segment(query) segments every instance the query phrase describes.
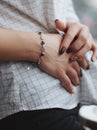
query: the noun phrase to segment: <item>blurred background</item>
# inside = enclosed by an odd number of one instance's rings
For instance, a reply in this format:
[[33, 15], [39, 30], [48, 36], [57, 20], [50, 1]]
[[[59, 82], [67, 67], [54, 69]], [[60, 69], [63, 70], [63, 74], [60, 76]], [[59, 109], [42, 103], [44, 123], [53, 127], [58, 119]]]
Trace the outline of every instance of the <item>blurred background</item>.
[[76, 12], [80, 19], [82, 23], [87, 25], [88, 26], [89, 26], [91, 32], [94, 38], [97, 39], [97, 0], [73, 0], [74, 5]]
[[[97, 0], [72, 0], [73, 2], [76, 13], [78, 15], [81, 22], [82, 23], [88, 26], [89, 27], [93, 37], [95, 40], [97, 44]], [[83, 118], [82, 119], [82, 116], [83, 114], [83, 117], [84, 117], [84, 112], [83, 112], [81, 116], [80, 114], [81, 119], [86, 130], [97, 130], [97, 119], [95, 123], [95, 121], [87, 120], [85, 116], [85, 118]], [[87, 109], [86, 107], [88, 106], [83, 106], [81, 109], [83, 109], [83, 107], [85, 107], [86, 111], [85, 111], [86, 114]], [[89, 115], [91, 114], [89, 113], [88, 113]], [[97, 105], [96, 108], [97, 110]], [[96, 115], [97, 117], [97, 112]], [[93, 116], [92, 114], [91, 116]]]

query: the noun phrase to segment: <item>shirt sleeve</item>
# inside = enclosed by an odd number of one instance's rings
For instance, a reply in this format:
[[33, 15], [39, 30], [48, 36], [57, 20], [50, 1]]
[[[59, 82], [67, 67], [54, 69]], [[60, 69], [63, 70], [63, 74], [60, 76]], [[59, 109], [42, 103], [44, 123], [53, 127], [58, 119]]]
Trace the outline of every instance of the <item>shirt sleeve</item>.
[[72, 0], [68, 0], [67, 8], [66, 13], [66, 19], [73, 19], [80, 22], [79, 18], [76, 13], [74, 7]]

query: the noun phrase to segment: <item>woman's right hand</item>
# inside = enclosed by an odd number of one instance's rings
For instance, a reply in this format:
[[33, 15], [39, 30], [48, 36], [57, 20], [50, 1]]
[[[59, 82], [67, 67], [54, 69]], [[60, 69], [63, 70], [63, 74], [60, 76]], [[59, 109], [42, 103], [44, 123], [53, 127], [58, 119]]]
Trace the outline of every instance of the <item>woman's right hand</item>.
[[64, 53], [63, 55], [59, 55], [58, 51], [59, 51], [60, 44], [62, 40], [62, 37], [58, 34], [42, 34], [43, 36], [43, 38], [46, 44], [45, 45], [45, 54], [42, 58], [41, 61], [42, 59], [40, 66], [39, 64], [40, 69], [41, 69], [45, 72], [55, 77], [56, 78], [58, 78], [62, 84], [66, 89], [68, 92], [72, 93], [74, 92], [72, 84], [73, 85], [78, 85], [80, 84], [79, 79], [79, 78], [81, 75], [81, 69], [77, 62], [76, 61], [72, 62], [69, 61], [69, 59], [72, 54], [70, 54]]

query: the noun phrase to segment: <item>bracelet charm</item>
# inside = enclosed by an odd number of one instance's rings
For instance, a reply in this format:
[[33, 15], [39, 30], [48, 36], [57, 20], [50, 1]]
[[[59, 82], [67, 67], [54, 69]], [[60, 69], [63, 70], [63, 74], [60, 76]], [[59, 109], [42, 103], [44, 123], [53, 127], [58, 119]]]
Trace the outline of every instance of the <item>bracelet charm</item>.
[[40, 42], [41, 46], [41, 52], [37, 63], [38, 63], [39, 66], [41, 63], [41, 59], [45, 54], [45, 48], [44, 47], [45, 43], [42, 37], [42, 32], [38, 32], [39, 36], [40, 34], [41, 44]]

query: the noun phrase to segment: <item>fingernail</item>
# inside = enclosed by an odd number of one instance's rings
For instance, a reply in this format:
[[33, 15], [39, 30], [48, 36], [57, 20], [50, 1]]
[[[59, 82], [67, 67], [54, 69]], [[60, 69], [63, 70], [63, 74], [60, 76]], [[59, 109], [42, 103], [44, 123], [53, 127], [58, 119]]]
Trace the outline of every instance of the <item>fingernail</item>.
[[72, 87], [71, 94], [74, 94], [74, 89]]
[[89, 70], [89, 64], [86, 69]]
[[72, 52], [72, 49], [68, 48], [69, 49], [65, 52], [70, 53]]
[[59, 19], [56, 19], [55, 22], [59, 21]]
[[94, 63], [96, 61], [96, 57], [93, 57], [92, 60]]
[[64, 47], [60, 49], [59, 54], [63, 54], [66, 50], [66, 48]]

